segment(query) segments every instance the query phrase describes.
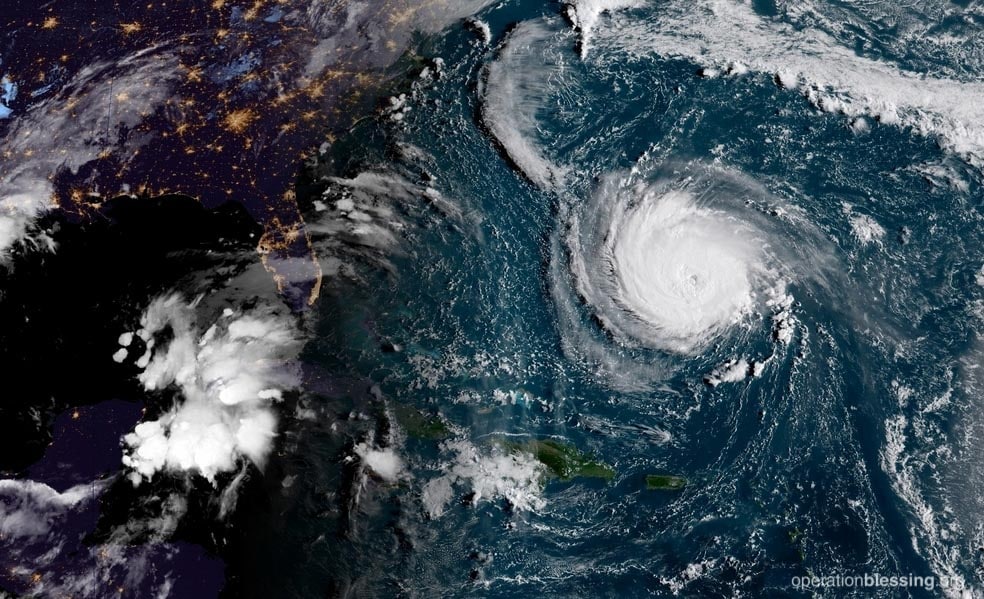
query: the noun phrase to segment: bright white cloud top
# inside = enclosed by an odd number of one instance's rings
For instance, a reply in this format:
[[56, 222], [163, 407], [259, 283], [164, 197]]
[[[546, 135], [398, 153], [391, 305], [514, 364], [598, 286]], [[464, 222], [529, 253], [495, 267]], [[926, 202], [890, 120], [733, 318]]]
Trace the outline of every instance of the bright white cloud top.
[[[153, 392], [175, 387], [180, 397], [179, 403], [156, 420], [141, 423], [124, 438], [127, 449], [122, 462], [132, 470], [130, 477], [135, 485], [161, 471], [197, 473], [212, 481], [218, 473], [234, 470], [243, 457], [261, 467], [272, 446], [278, 424], [272, 403], [280, 399], [282, 390], [296, 388], [300, 381], [293, 361], [299, 348], [299, 338], [291, 320], [261, 308], [244, 314], [226, 314], [201, 334], [196, 321], [194, 303], [188, 304], [178, 295], [169, 295], [153, 301], [144, 314], [138, 336], [147, 340], [147, 353], [136, 363], [144, 368], [138, 378], [146, 390]], [[158, 346], [153, 343], [156, 336], [169, 330], [173, 335], [168, 343]]]
[[573, 270], [580, 295], [590, 304], [603, 325], [626, 343], [681, 353], [695, 352], [750, 313], [778, 281], [759, 213], [738, 209], [746, 198], [760, 196], [761, 192], [719, 172], [714, 179], [661, 179], [651, 180], [610, 176], [597, 188], [589, 208], [576, 219], [570, 240]]
[[759, 258], [754, 243], [725, 215], [697, 206], [695, 198], [686, 192], [672, 190], [657, 196], [660, 191], [639, 189], [639, 206], [622, 214], [622, 223], [610, 247], [609, 259], [614, 271], [618, 301], [628, 310], [661, 331], [675, 349], [688, 349], [696, 338], [703, 338], [740, 317], [751, 305], [750, 272]]

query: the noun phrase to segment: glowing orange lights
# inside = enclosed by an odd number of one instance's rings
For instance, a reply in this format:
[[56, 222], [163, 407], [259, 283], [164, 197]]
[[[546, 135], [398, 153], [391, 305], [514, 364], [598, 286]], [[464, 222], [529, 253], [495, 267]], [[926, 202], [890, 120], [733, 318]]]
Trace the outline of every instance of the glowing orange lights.
[[228, 113], [224, 118], [223, 123], [226, 129], [235, 134], [244, 134], [258, 117], [258, 115], [254, 110], [247, 108], [242, 108]]
[[128, 23], [121, 23], [120, 27], [123, 33], [127, 35], [130, 35], [138, 33], [143, 30], [143, 25], [138, 22], [132, 22]]

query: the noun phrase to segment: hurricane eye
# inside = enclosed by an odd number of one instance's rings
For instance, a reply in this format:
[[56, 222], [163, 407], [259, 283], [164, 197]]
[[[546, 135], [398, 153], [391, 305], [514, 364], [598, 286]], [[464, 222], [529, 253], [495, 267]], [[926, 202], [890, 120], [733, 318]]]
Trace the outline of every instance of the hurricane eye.
[[724, 213], [699, 206], [691, 193], [658, 182], [641, 190], [635, 189], [630, 193], [619, 187], [599, 189], [603, 201], [614, 207], [609, 214], [603, 251], [606, 259], [590, 266], [584, 275], [599, 279], [597, 288], [608, 294], [594, 304], [603, 322], [609, 322], [637, 343], [656, 348], [682, 352], [691, 352], [725, 329], [751, 308], [753, 275], [761, 261], [760, 252], [747, 236], [736, 233], [732, 222]]

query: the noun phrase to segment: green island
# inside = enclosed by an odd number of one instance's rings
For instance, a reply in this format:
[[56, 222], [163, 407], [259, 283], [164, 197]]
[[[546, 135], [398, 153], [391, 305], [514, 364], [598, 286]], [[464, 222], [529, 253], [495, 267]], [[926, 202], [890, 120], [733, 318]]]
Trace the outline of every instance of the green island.
[[395, 419], [410, 437], [432, 440], [440, 440], [446, 438], [449, 434], [448, 425], [438, 416], [431, 416], [411, 406], [400, 404], [394, 404], [392, 408]]
[[553, 440], [530, 440], [523, 442], [504, 441], [503, 444], [509, 451], [531, 453], [536, 459], [547, 467], [551, 474], [562, 480], [569, 480], [573, 478], [599, 478], [610, 481], [615, 475], [615, 471], [603, 463], [592, 460], [590, 456], [568, 444]]
[[686, 479], [678, 476], [668, 475], [657, 475], [651, 474], [646, 476], [646, 488], [649, 490], [667, 490], [674, 491], [683, 489], [687, 483]]
[[795, 546], [800, 561], [805, 561], [805, 553], [803, 540], [804, 540], [805, 533], [798, 528], [794, 528], [787, 531], [791, 544]]

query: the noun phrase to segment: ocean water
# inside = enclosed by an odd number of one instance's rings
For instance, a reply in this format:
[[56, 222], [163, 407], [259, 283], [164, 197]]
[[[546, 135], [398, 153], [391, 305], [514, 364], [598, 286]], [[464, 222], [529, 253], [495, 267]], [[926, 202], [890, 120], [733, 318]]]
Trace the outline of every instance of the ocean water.
[[[503, 2], [419, 44], [419, 62], [395, 88], [381, 120], [358, 129], [324, 159], [332, 178], [309, 221], [337, 270], [317, 310], [319, 333], [304, 352], [321, 373], [332, 432], [300, 433], [284, 521], [271, 528], [256, 563], [277, 562], [268, 589], [306, 597], [315, 567], [346, 596], [783, 596], [810, 593], [793, 587], [793, 577], [871, 574], [937, 577], [935, 588], [819, 589], [820, 594], [940, 595], [981, 593], [980, 390], [982, 296], [980, 7], [939, 2], [904, 8], [884, 4], [732, 2], [695, 3]], [[531, 439], [560, 439], [612, 468], [612, 478], [553, 478], [530, 456], [501, 449]], [[398, 415], [408, 407], [446, 422], [447, 434], [422, 439]], [[646, 489], [652, 473], [686, 478], [682, 490]], [[385, 454], [389, 470], [366, 456], [335, 467], [363, 443]]]

